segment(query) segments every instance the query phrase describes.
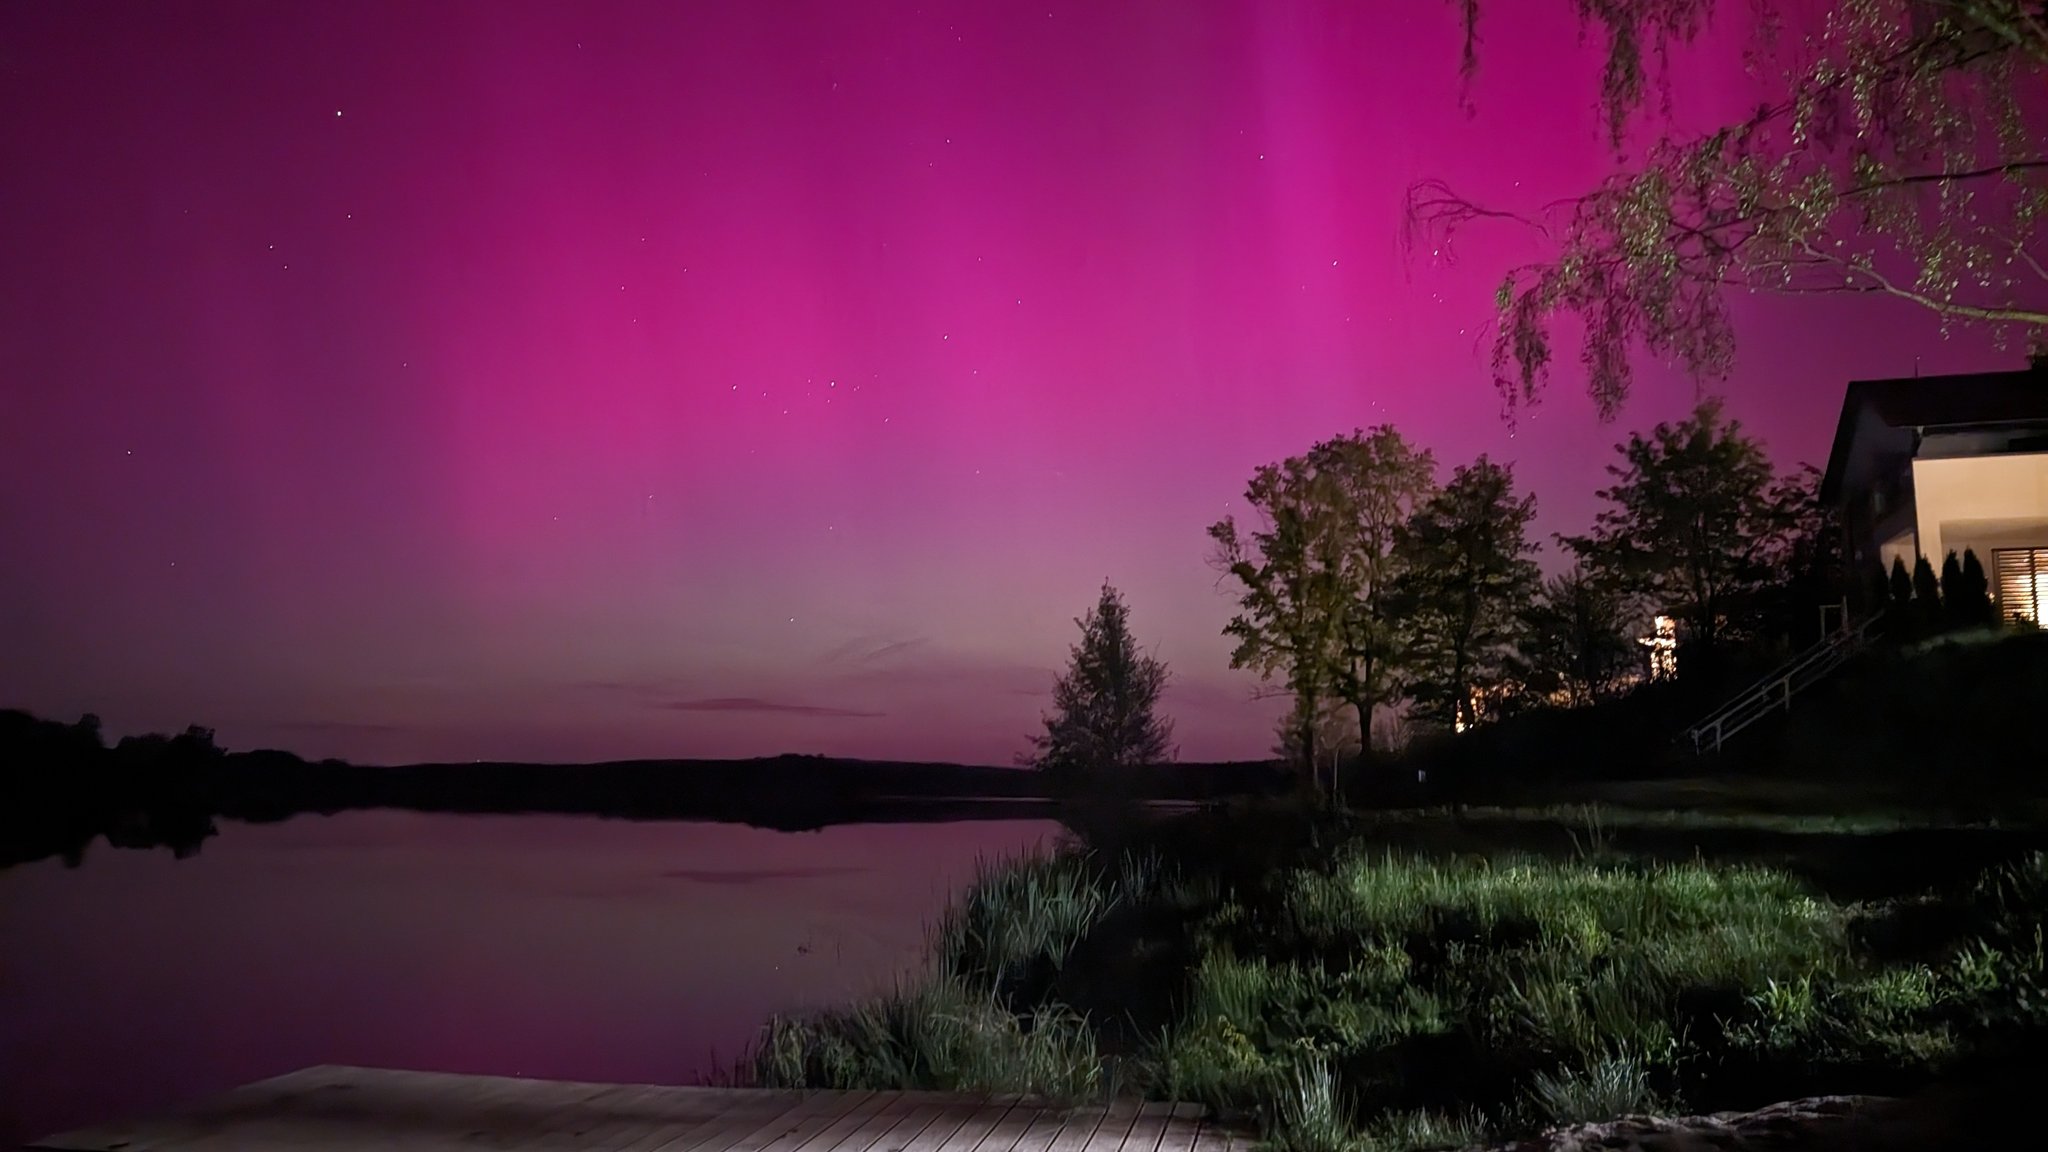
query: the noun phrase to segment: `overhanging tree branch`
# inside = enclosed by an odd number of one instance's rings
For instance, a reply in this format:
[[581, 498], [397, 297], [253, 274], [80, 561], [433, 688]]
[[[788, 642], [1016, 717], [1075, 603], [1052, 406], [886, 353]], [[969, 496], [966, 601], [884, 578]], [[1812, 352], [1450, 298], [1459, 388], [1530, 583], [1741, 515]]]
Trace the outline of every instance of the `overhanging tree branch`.
[[[2043, 221], [2048, 221], [2048, 154], [2020, 92], [2048, 89], [2048, 19], [2039, 0], [1975, 0], [1932, 7], [1910, 0], [1838, 0], [1808, 59], [1787, 73], [1788, 92], [1736, 125], [1686, 141], [1658, 140], [1637, 167], [1532, 215], [1470, 202], [1441, 181], [1421, 181], [1409, 191], [1403, 239], [1428, 235], [1433, 255], [1447, 259], [1460, 228], [1506, 220], [1530, 228], [1558, 246], [1553, 259], [1512, 269], [1501, 280], [1492, 335], [1495, 383], [1510, 408], [1535, 399], [1554, 362], [1551, 325], [1565, 315], [1583, 322], [1580, 363], [1603, 417], [1611, 417], [1628, 391], [1637, 350], [1678, 363], [1699, 377], [1721, 376], [1733, 364], [1734, 328], [1719, 294], [1731, 287], [1793, 295], [1835, 292], [1893, 298], [1959, 321], [2048, 333]], [[1687, 21], [1711, 9], [1712, 0], [1590, 0], [1578, 6], [1582, 19], [1608, 26], [1612, 51], [1604, 91], [1610, 113], [1641, 104], [1643, 50], [1690, 40]]]

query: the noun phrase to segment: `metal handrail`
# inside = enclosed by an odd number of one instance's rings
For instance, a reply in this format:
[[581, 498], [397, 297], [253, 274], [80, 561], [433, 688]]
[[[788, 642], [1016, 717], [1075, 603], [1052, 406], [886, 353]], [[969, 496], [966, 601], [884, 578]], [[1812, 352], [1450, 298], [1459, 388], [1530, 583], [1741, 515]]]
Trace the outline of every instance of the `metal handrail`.
[[1789, 712], [1794, 694], [1816, 683], [1869, 641], [1871, 631], [1882, 617], [1882, 612], [1869, 617], [1853, 628], [1845, 627], [1821, 641], [1736, 696], [1686, 731], [1696, 753], [1719, 752], [1725, 741], [1781, 706]]

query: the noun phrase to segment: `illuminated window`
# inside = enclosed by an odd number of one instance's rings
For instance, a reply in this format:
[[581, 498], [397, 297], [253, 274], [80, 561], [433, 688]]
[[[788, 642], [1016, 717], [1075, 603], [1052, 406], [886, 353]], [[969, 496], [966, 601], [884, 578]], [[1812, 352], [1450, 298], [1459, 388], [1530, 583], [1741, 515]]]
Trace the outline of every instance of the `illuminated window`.
[[2048, 548], [1993, 550], [1994, 587], [2002, 617], [2009, 622], [2025, 619], [2038, 624], [2048, 623], [2043, 614], [2048, 611]]

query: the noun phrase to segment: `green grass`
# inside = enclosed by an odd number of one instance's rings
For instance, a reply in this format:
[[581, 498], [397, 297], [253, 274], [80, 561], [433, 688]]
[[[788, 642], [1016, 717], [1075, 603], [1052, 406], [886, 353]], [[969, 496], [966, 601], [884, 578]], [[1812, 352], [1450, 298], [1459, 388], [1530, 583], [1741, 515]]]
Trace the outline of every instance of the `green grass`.
[[[926, 981], [844, 1011], [774, 1022], [747, 1070], [760, 1085], [1006, 1091], [1077, 1102], [1121, 1091], [1208, 1104], [1221, 1114], [1256, 1120], [1280, 1152], [1411, 1152], [1646, 1110], [1749, 1107], [1808, 1092], [1900, 1090], [1966, 1060], [2037, 1046], [2048, 1030], [2042, 911], [2048, 904], [2048, 866], [2040, 855], [1947, 891], [1848, 902], [1830, 898], [1789, 870], [1755, 863], [1628, 858], [1589, 826], [1575, 858], [1391, 852], [1368, 821], [1302, 824], [1246, 813], [1160, 828], [1150, 851], [1109, 859], [1076, 849], [986, 868], [934, 933], [934, 971]], [[1232, 839], [1232, 821], [1265, 839]]]
[[1842, 813], [1815, 813], [1698, 809], [1658, 809], [1595, 801], [1513, 807], [1477, 806], [1384, 810], [1361, 815], [1366, 822], [1399, 824], [1436, 819], [1473, 823], [1544, 824], [1599, 830], [1645, 829], [1708, 830], [1734, 830], [1794, 835], [1860, 835], [1912, 829], [1978, 829], [1999, 827], [1995, 819], [1966, 821], [1936, 813], [1905, 809]]

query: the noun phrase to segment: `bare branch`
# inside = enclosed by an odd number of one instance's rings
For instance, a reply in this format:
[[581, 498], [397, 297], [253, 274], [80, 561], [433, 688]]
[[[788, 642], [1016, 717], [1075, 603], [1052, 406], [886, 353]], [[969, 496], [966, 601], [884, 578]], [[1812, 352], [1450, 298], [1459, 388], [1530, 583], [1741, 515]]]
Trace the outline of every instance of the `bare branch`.
[[1903, 299], [1945, 316], [1955, 316], [1987, 322], [2020, 324], [2048, 327], [2048, 311], [2025, 309], [1974, 306], [1949, 299], [1939, 299], [1901, 286], [1871, 267], [1854, 267], [1851, 274], [1867, 281], [1863, 286], [1845, 285], [1843, 291], [1877, 292]]

